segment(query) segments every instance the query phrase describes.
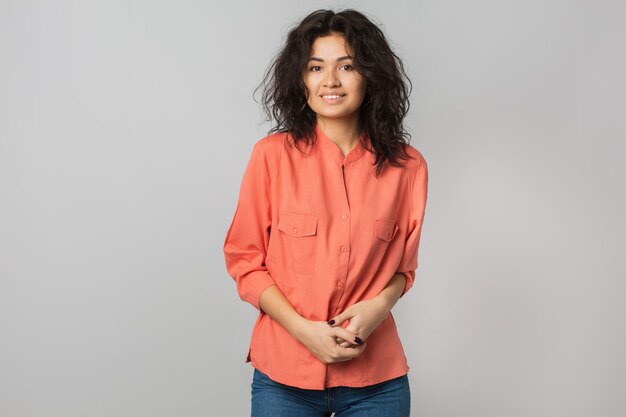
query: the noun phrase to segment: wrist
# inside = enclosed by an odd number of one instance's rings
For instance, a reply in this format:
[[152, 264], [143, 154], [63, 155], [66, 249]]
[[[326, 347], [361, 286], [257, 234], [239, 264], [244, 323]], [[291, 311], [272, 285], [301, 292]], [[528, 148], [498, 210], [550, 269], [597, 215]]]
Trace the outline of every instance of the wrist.
[[286, 328], [295, 340], [301, 341], [308, 320], [300, 315], [295, 311], [294, 314], [290, 319]]

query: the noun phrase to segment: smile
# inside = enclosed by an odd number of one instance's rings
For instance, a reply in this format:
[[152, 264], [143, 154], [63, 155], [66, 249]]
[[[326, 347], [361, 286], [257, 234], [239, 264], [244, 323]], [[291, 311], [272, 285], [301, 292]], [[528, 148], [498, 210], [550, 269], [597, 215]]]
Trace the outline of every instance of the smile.
[[342, 102], [346, 94], [334, 94], [332, 95], [321, 95], [322, 100], [328, 104], [334, 104]]

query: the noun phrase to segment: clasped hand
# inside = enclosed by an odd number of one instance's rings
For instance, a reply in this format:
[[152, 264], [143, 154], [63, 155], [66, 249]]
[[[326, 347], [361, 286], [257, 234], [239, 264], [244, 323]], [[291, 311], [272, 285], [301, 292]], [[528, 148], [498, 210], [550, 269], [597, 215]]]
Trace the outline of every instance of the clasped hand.
[[[311, 353], [324, 363], [331, 363], [351, 360], [361, 354], [365, 349], [367, 344], [366, 340], [375, 329], [389, 314], [390, 309], [381, 298], [374, 297], [368, 300], [361, 301], [349, 307], [337, 316], [332, 318], [329, 322], [305, 320], [298, 338], [300, 342], [304, 344]], [[342, 327], [342, 323], [348, 322], [347, 326]]]

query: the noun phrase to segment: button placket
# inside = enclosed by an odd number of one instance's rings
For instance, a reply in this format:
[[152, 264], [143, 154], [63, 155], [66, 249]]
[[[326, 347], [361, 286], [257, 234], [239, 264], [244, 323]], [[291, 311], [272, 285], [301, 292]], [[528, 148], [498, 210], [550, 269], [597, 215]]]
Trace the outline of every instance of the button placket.
[[335, 290], [330, 302], [330, 308], [331, 316], [338, 314], [341, 307], [341, 301], [346, 290], [349, 271], [350, 249], [350, 238], [351, 232], [350, 209], [346, 177], [346, 160], [341, 168], [341, 173], [343, 185], [344, 196], [341, 200], [341, 204], [336, 206], [337, 212], [336, 211], [337, 226], [341, 232], [338, 238], [337, 246], [338, 266], [337, 274], [335, 278]]

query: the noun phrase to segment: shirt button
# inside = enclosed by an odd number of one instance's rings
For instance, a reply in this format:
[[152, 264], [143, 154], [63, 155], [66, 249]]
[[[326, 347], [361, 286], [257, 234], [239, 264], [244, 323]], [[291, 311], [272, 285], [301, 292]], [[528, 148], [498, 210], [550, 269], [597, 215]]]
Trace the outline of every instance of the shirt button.
[[292, 231], [292, 233], [296, 234], [298, 230], [296, 229], [298, 228], [293, 228]]
[[344, 220], [346, 220], [348, 217], [348, 215], [346, 214], [344, 214], [340, 217]]
[[345, 246], [343, 244], [340, 248], [342, 252], [347, 252], [348, 250], [349, 249]]

